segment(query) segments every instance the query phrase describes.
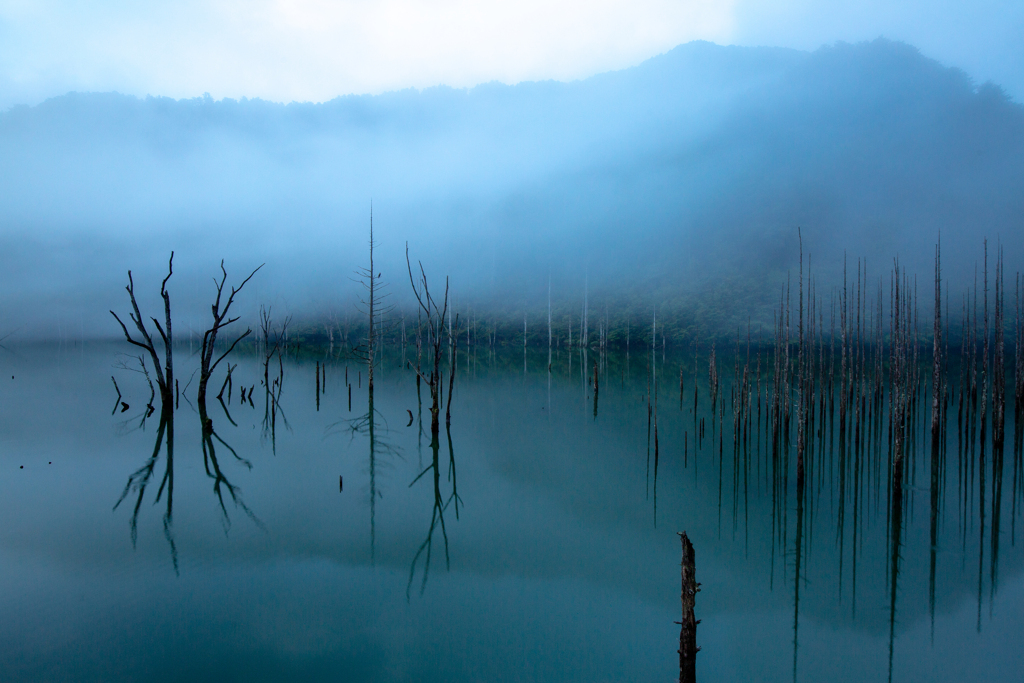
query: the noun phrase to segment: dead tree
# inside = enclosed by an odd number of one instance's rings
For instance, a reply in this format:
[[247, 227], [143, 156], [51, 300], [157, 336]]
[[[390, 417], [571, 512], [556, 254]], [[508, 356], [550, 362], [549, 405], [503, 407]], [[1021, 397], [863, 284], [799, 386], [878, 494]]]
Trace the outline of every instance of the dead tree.
[[695, 581], [695, 556], [693, 547], [685, 531], [679, 534], [682, 546], [681, 581], [681, 598], [682, 616], [679, 647], [680, 683], [692, 683], [696, 682], [695, 665], [696, 655], [700, 648], [696, 644], [696, 629], [700, 621], [695, 618], [694, 610], [696, 593], [700, 591], [700, 584]]
[[366, 293], [360, 304], [368, 315], [369, 325], [365, 345], [361, 345], [355, 349], [355, 355], [367, 364], [368, 376], [368, 390], [372, 396], [374, 385], [374, 366], [380, 362], [380, 343], [385, 333], [385, 317], [392, 311], [392, 307], [386, 304], [387, 293], [385, 293], [386, 286], [382, 281], [381, 274], [374, 269], [374, 250], [376, 243], [373, 236], [372, 213], [371, 208], [369, 250], [369, 267], [357, 269], [358, 281], [364, 288]]
[[942, 329], [941, 306], [941, 263], [940, 242], [936, 244], [934, 285], [935, 305], [933, 320], [933, 369], [931, 431], [933, 447], [933, 452], [937, 452], [940, 435], [941, 400], [943, 384], [942, 369]]
[[449, 376], [449, 384], [446, 408], [446, 426], [450, 428], [451, 422], [451, 403], [454, 387], [454, 382], [457, 364], [457, 346], [459, 326], [459, 315], [456, 313], [454, 324], [451, 321], [449, 313], [449, 328], [448, 332], [450, 361]]
[[[272, 307], [261, 305], [259, 315], [262, 342], [258, 338], [257, 343], [262, 343], [263, 350], [264, 379], [263, 384], [266, 388], [270, 388], [269, 371], [269, 364], [275, 353], [279, 355], [283, 352], [282, 341], [286, 338], [287, 327], [291, 320], [291, 316], [287, 316], [275, 332], [271, 314]], [[270, 344], [272, 335], [274, 344]]]
[[173, 272], [173, 250], [168, 262], [168, 273], [161, 285], [161, 296], [164, 302], [165, 322], [163, 328], [157, 318], [151, 318], [162, 339], [165, 355], [165, 363], [162, 368], [151, 336], [146, 327], [135, 296], [133, 278], [130, 269], [128, 273], [129, 283], [126, 287], [133, 309], [129, 316], [141, 335], [143, 341], [136, 340], [118, 316], [111, 310], [112, 315], [120, 325], [128, 342], [149, 352], [154, 365], [159, 389], [165, 406], [171, 405], [171, 399], [174, 382], [173, 374], [172, 331], [169, 294], [166, 285]]
[[[207, 386], [210, 376], [219, 364], [235, 347], [238, 343], [252, 332], [250, 327], [232, 343], [229, 348], [214, 361], [213, 360], [216, 339], [219, 331], [239, 319], [238, 317], [229, 318], [228, 315], [235, 296], [264, 264], [256, 268], [237, 288], [233, 286], [227, 299], [222, 308], [221, 304], [222, 296], [227, 276], [222, 259], [220, 266], [222, 273], [222, 279], [218, 282], [214, 280], [217, 292], [216, 300], [211, 307], [213, 318], [213, 325], [205, 331], [202, 340], [200, 378], [197, 399], [201, 415], [206, 416], [206, 396]], [[204, 418], [204, 430], [207, 422]]]
[[[263, 438], [269, 438], [276, 453], [276, 419], [279, 411], [287, 427], [287, 423], [280, 405], [280, 398], [283, 387], [283, 362], [284, 342], [287, 338], [287, 330], [291, 317], [287, 316], [275, 331], [270, 314], [271, 309], [265, 306], [260, 307], [260, 330], [262, 338], [263, 352], [264, 379], [262, 383], [264, 387], [265, 408], [262, 433]], [[269, 365], [276, 353], [278, 360], [278, 373], [272, 382], [269, 376]], [[252, 405], [252, 388], [249, 393], [249, 401]], [[270, 343], [272, 335], [274, 343]]]
[[429, 386], [432, 400], [431, 413], [431, 435], [436, 439], [439, 432], [439, 394], [441, 378], [440, 368], [443, 346], [443, 335], [447, 327], [446, 318], [448, 307], [448, 277], [446, 283], [443, 302], [439, 305], [430, 292], [427, 277], [421, 262], [418, 262], [420, 272], [419, 285], [413, 275], [407, 242], [406, 246], [407, 266], [411, 285], [421, 311], [425, 314], [428, 334], [428, 340], [433, 352], [433, 368], [428, 377], [418, 368], [417, 373]]

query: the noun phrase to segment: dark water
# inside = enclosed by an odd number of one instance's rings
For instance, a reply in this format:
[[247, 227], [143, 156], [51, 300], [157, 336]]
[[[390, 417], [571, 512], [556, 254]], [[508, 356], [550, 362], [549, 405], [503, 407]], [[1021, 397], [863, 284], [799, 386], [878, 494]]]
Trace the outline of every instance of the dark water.
[[[865, 433], [860, 456], [839, 449], [838, 422], [811, 437], [804, 496], [797, 497], [795, 449], [772, 454], [754, 403], [745, 441], [734, 442], [731, 380], [723, 377], [721, 430], [711, 414], [706, 357], [698, 365], [699, 415], [693, 415], [693, 358], [658, 355], [658, 449], [648, 434], [648, 355], [587, 357], [585, 377], [579, 354], [555, 353], [549, 376], [546, 351], [523, 360], [522, 352], [460, 354], [451, 425], [431, 448], [427, 386], [419, 407], [415, 379], [394, 348], [377, 372], [371, 449], [365, 368], [329, 357], [318, 411], [315, 370], [321, 357], [290, 356], [267, 376], [282, 378], [277, 406], [260, 385], [264, 368], [255, 356], [238, 355], [228, 415], [215, 398], [224, 374], [213, 379], [206, 458], [193, 379], [173, 414], [173, 450], [158, 406], [144, 421], [150, 390], [126, 346], [21, 346], [2, 352], [0, 396], [0, 680], [80, 680], [545, 680], [672, 680], [678, 676], [679, 532], [686, 529], [697, 551], [700, 680], [1018, 681], [1024, 662], [1024, 582], [1021, 546], [1021, 498], [1010, 422], [1002, 477], [977, 447], [960, 458], [954, 407], [941, 475], [933, 492], [924, 408], [918, 417], [898, 522], [894, 526], [884, 427]], [[176, 352], [177, 376], [183, 389], [199, 361], [184, 346]], [[601, 367], [598, 398], [588, 380], [595, 360]], [[254, 386], [252, 405], [239, 403], [239, 385]], [[110, 375], [115, 376], [129, 410], [121, 412]], [[686, 388], [681, 409], [678, 386], [681, 365]]]

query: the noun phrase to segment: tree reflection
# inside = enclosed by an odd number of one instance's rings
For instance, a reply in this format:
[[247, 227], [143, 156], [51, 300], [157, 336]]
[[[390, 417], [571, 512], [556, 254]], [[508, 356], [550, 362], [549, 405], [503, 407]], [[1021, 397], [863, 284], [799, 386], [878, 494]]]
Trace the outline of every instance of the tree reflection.
[[214, 480], [213, 489], [222, 512], [222, 522], [226, 533], [230, 526], [230, 519], [225, 503], [224, 496], [225, 490], [235, 506], [243, 511], [260, 529], [265, 530], [265, 526], [245, 503], [242, 498], [240, 489], [228, 480], [219, 463], [216, 451], [216, 443], [220, 444], [230, 452], [233, 457], [248, 469], [253, 469], [250, 461], [242, 457], [225, 441], [214, 431], [213, 422], [208, 416], [204, 405], [200, 403], [200, 416], [202, 427], [202, 446], [205, 471], [208, 477]]
[[[166, 505], [162, 521], [164, 535], [169, 545], [175, 574], [179, 574], [178, 554], [173, 529], [174, 457], [174, 407], [170, 400], [160, 401], [160, 416], [153, 449], [145, 464], [130, 475], [124, 489], [112, 509], [116, 510], [134, 493], [135, 501], [130, 520], [130, 532], [133, 549], [137, 542], [139, 514], [147, 489], [154, 483], [162, 451], [166, 448], [162, 475], [153, 503], [157, 504], [165, 499]], [[239, 487], [231, 483], [221, 466], [217, 453], [218, 444], [229, 451], [234, 458], [251, 470], [253, 464], [239, 455], [215, 430], [212, 419], [208, 416], [204, 403], [199, 403], [199, 410], [202, 434], [201, 439], [205, 472], [213, 482], [213, 490], [222, 513], [222, 522], [226, 533], [231, 525], [225, 498], [225, 493], [236, 508], [240, 508], [260, 529], [265, 530], [265, 526], [243, 500]], [[141, 413], [121, 423], [124, 428], [138, 420], [137, 429], [145, 430], [147, 421], [156, 411], [151, 402]], [[220, 402], [229, 421], [235, 424], [222, 400]]]
[[446, 481], [451, 483], [451, 490], [446, 499], [442, 490], [440, 471], [438, 434], [433, 433], [431, 443], [432, 462], [409, 484], [410, 488], [428, 473], [432, 473], [433, 489], [433, 502], [431, 519], [426, 539], [420, 545], [411, 564], [406, 593], [407, 601], [410, 597], [411, 589], [421, 557], [423, 558], [420, 594], [424, 592], [427, 583], [432, 556], [434, 533], [440, 527], [444, 543], [446, 570], [450, 569], [449, 543], [445, 523], [444, 514], [450, 504], [454, 503], [456, 521], [459, 517], [459, 506], [462, 501], [458, 495], [456, 465], [450, 427], [446, 428], [449, 457]]
[[372, 387], [368, 392], [367, 412], [356, 418], [332, 425], [329, 430], [337, 429], [341, 424], [350, 433], [350, 442], [358, 436], [366, 436], [368, 441], [369, 491], [371, 528], [371, 563], [375, 565], [376, 553], [376, 526], [375, 522], [376, 500], [383, 495], [378, 487], [377, 476], [382, 460], [382, 456], [398, 455], [398, 449], [387, 440], [388, 428], [387, 423], [375, 408]]
[[[166, 438], [166, 457], [164, 463], [164, 472], [153, 504], [159, 503], [166, 489], [166, 510], [163, 517], [163, 530], [170, 548], [175, 573], [179, 574], [177, 551], [173, 533], [173, 493], [174, 481], [173, 458], [174, 434], [173, 409], [170, 403], [162, 402], [155, 443], [151, 456], [143, 466], [131, 474], [121, 495], [112, 509], [116, 510], [132, 491], [138, 492], [130, 521], [132, 548], [136, 546], [138, 517], [147, 486], [151, 483]], [[150, 405], [143, 414], [140, 428], [144, 428], [145, 421], [152, 409]]]

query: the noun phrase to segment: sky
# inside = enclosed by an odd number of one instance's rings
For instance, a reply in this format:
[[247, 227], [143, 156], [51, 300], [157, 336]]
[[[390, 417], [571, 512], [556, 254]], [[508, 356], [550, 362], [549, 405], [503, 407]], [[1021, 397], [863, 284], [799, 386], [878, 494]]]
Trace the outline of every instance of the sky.
[[637, 64], [678, 44], [699, 39], [721, 44], [782, 46], [809, 50], [838, 41], [857, 42], [882, 36], [910, 43], [946, 65], [960, 67], [978, 82], [993, 81], [1019, 102], [1024, 97], [1024, 3], [1001, 0], [864, 0], [854, 3], [843, 0], [490, 0], [484, 3], [467, 0], [154, 0], [0, 0], [0, 111], [16, 104], [33, 104], [70, 91], [116, 91], [127, 94], [187, 98], [209, 93], [216, 99], [254, 97], [277, 101], [325, 101], [338, 96], [444, 85], [464, 88], [489, 81], [572, 80]]

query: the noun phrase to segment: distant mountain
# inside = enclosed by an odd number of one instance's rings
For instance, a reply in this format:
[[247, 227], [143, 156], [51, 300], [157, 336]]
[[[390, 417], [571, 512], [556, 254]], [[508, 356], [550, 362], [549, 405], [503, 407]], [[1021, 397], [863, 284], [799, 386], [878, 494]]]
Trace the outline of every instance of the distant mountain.
[[787, 270], [796, 268], [798, 225], [823, 291], [841, 275], [843, 252], [867, 258], [869, 279], [886, 278], [893, 255], [929, 279], [935, 238], [942, 232], [945, 272], [958, 285], [972, 280], [985, 235], [1004, 244], [1009, 272], [1024, 264], [1024, 110], [991, 84], [976, 85], [961, 71], [942, 66], [906, 44], [879, 41], [824, 47], [814, 52], [689, 43], [635, 67], [570, 83], [485, 84], [465, 91], [442, 87], [372, 96], [346, 96], [321, 104], [276, 104], [263, 101], [139, 99], [115, 94], [72, 94], [0, 113], [0, 286], [6, 294], [0, 313], [40, 325], [54, 317], [106, 311], [128, 266], [156, 273], [170, 248], [177, 249], [183, 273], [206, 273], [222, 256], [240, 265], [268, 261], [260, 290], [296, 308], [316, 309], [355, 292], [346, 278], [364, 255], [371, 198], [383, 266], [403, 297], [404, 243], [436, 274], [451, 273], [462, 300], [510, 309], [541, 305], [550, 271], [559, 303], [577, 300], [586, 273], [594, 299], [614, 305], [699, 305], [705, 317], [725, 323], [724, 306], [741, 319], [776, 299]]

